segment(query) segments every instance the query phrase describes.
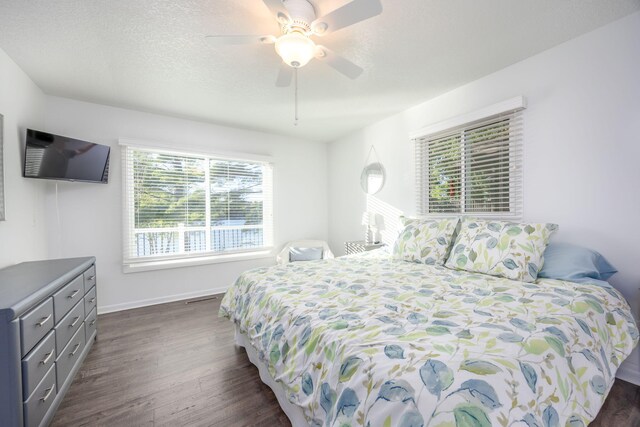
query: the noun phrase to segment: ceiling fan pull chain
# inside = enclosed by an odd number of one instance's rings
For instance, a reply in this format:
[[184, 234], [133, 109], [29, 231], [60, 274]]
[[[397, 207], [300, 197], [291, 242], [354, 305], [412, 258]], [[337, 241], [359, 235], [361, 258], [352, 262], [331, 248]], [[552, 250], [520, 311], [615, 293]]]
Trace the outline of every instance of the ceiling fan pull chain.
[[294, 103], [295, 107], [294, 116], [294, 126], [297, 126], [299, 118], [298, 117], [298, 68], [294, 68]]

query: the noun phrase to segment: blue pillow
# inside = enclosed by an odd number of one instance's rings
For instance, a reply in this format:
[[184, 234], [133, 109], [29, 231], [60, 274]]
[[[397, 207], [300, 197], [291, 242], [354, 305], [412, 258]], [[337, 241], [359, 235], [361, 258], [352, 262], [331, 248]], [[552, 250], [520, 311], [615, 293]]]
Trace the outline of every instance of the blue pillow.
[[303, 247], [291, 247], [289, 253], [289, 262], [318, 260], [322, 259], [323, 255], [323, 247], [301, 248]]
[[612, 288], [612, 286], [609, 282], [597, 279], [589, 278], [584, 277], [586, 278], [580, 278], [572, 280], [576, 283], [587, 284], [589, 284], [607, 288]]
[[617, 272], [617, 271], [602, 255], [595, 251], [579, 246], [567, 243], [550, 243], [547, 247], [544, 253], [544, 262], [542, 270], [539, 272], [538, 277], [572, 281], [580, 281], [580, 279], [589, 278], [605, 281]]

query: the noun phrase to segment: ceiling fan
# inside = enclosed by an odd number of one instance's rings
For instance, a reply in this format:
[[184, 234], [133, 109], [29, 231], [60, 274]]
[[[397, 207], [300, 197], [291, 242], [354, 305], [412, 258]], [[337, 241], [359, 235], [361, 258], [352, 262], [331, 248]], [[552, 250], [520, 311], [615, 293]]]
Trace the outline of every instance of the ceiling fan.
[[276, 81], [276, 86], [281, 87], [289, 86], [298, 68], [305, 66], [311, 59], [315, 58], [320, 60], [351, 79], [355, 79], [361, 75], [363, 69], [352, 62], [338, 55], [331, 50], [314, 42], [311, 37], [325, 35], [378, 15], [382, 12], [382, 6], [379, 0], [353, 0], [321, 17], [317, 17], [314, 7], [308, 0], [263, 0], [281, 27], [282, 35], [277, 37], [272, 35], [215, 35], [205, 36], [213, 46], [252, 44], [274, 44], [276, 53], [281, 57], [283, 62]]

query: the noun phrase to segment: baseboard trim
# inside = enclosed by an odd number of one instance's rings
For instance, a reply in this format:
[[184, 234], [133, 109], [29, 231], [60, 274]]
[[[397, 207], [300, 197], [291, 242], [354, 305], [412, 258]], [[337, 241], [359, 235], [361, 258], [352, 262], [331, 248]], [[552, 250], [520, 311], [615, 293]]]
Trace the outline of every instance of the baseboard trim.
[[149, 306], [190, 299], [209, 296], [226, 292], [229, 287], [225, 287], [213, 288], [200, 291], [170, 295], [161, 297], [110, 305], [98, 307], [98, 314], [104, 314], [122, 311]]
[[636, 385], [640, 385], [640, 367], [636, 364], [626, 363], [619, 367], [616, 373], [616, 377]]

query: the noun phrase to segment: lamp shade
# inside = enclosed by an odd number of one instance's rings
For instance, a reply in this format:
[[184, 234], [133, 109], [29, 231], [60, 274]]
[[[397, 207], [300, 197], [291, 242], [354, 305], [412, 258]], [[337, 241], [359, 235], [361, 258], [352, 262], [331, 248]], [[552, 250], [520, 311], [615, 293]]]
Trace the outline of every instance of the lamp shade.
[[362, 219], [362, 223], [360, 224], [367, 226], [376, 227], [378, 224], [378, 215], [374, 212], [373, 212], [368, 211], [363, 213]]
[[275, 43], [275, 49], [278, 54], [287, 65], [296, 68], [306, 65], [315, 55], [315, 44], [310, 38], [299, 32], [293, 31], [278, 38]]

